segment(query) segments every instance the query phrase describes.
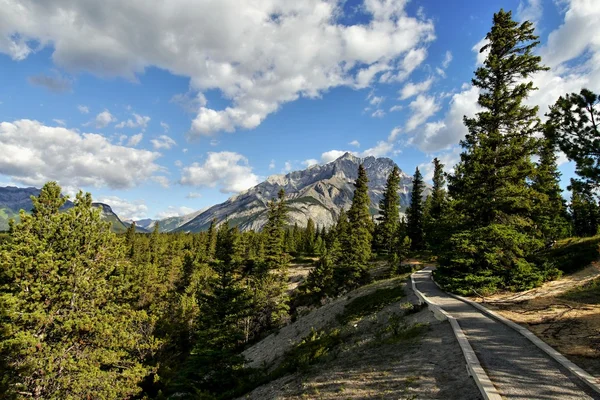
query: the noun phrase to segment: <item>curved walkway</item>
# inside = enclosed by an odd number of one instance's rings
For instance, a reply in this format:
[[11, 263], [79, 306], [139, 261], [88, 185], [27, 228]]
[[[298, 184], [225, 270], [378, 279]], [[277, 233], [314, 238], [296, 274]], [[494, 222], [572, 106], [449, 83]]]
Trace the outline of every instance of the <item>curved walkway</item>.
[[511, 328], [485, 315], [470, 305], [452, 297], [438, 288], [431, 279], [431, 268], [426, 268], [413, 274], [417, 288], [433, 302], [441, 307], [456, 319], [466, 335], [482, 366], [504, 399], [600, 399], [600, 397], [577, 378], [520, 334]]

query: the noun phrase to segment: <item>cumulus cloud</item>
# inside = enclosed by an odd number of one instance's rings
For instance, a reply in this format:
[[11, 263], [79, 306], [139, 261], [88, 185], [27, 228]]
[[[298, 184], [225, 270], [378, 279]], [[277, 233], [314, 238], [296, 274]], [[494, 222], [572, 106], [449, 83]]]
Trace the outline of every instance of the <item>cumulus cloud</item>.
[[199, 92], [195, 93], [189, 92], [177, 94], [171, 98], [170, 102], [178, 105], [187, 112], [192, 113], [196, 113], [202, 107], [207, 105], [207, 100], [203, 93]]
[[[344, 154], [348, 152], [349, 151], [335, 150], [331, 150], [321, 154], [321, 163], [325, 164], [333, 161], [344, 155]], [[355, 154], [355, 152], [351, 152], [349, 153]]]
[[162, 168], [154, 162], [160, 157], [159, 153], [112, 144], [108, 139], [101, 135], [92, 133], [81, 133], [61, 127], [50, 127], [33, 120], [20, 120], [12, 122], [0, 122], [0, 174], [11, 177], [13, 181], [28, 185], [39, 186], [51, 180], [57, 180], [61, 185], [80, 187], [92, 186], [118, 189], [131, 188], [145, 181]]
[[314, 165], [318, 165], [319, 163], [319, 161], [315, 159], [307, 159], [302, 162], [302, 164], [308, 168]]
[[160, 135], [159, 137], [150, 141], [155, 149], [166, 149], [166, 150], [170, 149], [177, 144], [176, 143], [172, 138], [167, 135]]
[[480, 50], [484, 49], [482, 48], [488, 44], [489, 44], [489, 40], [485, 38], [483, 38], [472, 47], [472, 51], [476, 53], [476, 65], [479, 66], [483, 65], [489, 53], [489, 48], [483, 51]]
[[186, 196], [187, 199], [194, 199], [202, 197], [202, 194], [195, 192], [189, 192]]
[[433, 82], [433, 77], [430, 78], [422, 82], [416, 83], [410, 82], [405, 85], [401, 90], [399, 100], [405, 100], [421, 93], [426, 92], [430, 89]]
[[23, 59], [40, 47], [52, 46], [52, 59], [56, 65], [74, 72], [84, 71], [103, 76], [119, 76], [133, 80], [148, 67], [161, 68], [179, 76], [189, 77], [191, 91], [196, 94], [216, 90], [230, 103], [222, 109], [214, 109], [201, 102], [194, 105], [196, 116], [189, 131], [192, 136], [212, 135], [219, 131], [229, 131], [254, 128], [282, 105], [302, 97], [314, 98], [337, 86], [366, 87], [373, 81], [390, 82], [403, 80], [426, 59], [426, 46], [435, 38], [433, 22], [420, 13], [409, 15], [404, 0], [365, 0], [358, 12], [363, 14], [353, 26], [338, 23], [344, 12], [343, 2], [327, 0], [290, 1], [282, 0], [243, 2], [236, 0], [210, 0], [199, 2], [176, 0], [155, 3], [108, 0], [98, 9], [96, 0], [69, 1], [60, 3], [13, 0], [0, 8], [0, 51], [16, 60]]
[[381, 118], [385, 116], [385, 111], [381, 110], [382, 109], [377, 109], [370, 115], [374, 118]]
[[151, 179], [155, 182], [157, 183], [164, 188], [169, 188], [170, 186], [170, 181], [168, 177], [164, 176], [153, 176]]
[[[113, 122], [116, 122], [117, 120], [108, 110], [104, 110], [104, 111], [98, 114], [95, 118], [93, 122], [98, 129], [104, 128]], [[91, 123], [91, 122], [87, 124], [85, 125], [90, 125]]]
[[425, 122], [438, 111], [439, 111], [440, 107], [434, 96], [428, 96], [420, 94], [416, 99], [409, 104], [409, 108], [411, 109], [412, 113], [406, 124], [406, 131], [408, 132], [412, 131]]
[[348, 143], [348, 144], [355, 147], [360, 147], [360, 142], [358, 140], [354, 140]]
[[401, 127], [396, 127], [394, 128], [393, 128], [388, 137], [388, 141], [391, 142], [395, 141], [399, 135], [402, 131]]
[[252, 172], [252, 167], [248, 164], [248, 160], [242, 155], [238, 153], [225, 151], [226, 152], [209, 152], [206, 161], [202, 164], [196, 162], [182, 169], [182, 175], [180, 183], [184, 185], [213, 187], [218, 187], [222, 193], [235, 193], [240, 192], [254, 186], [259, 183], [259, 177]]
[[286, 172], [290, 172], [292, 169], [292, 165], [290, 161], [286, 161], [284, 164], [284, 170], [282, 171]]
[[89, 112], [89, 108], [86, 106], [82, 105], [78, 105], [77, 108], [80, 113], [84, 114], [88, 114]]
[[192, 208], [183, 206], [178, 207], [172, 206], [170, 206], [165, 210], [156, 214], [156, 219], [162, 219], [174, 217], [178, 217], [193, 213], [196, 210]]
[[127, 121], [123, 121], [116, 125], [115, 128], [122, 128], [126, 127], [131, 128], [140, 128], [142, 131], [145, 130], [150, 120], [150, 116], [144, 116], [134, 113], [132, 114], [134, 119], [128, 119]]
[[128, 146], [136, 146], [140, 143], [143, 138], [143, 133], [139, 133], [130, 137], [127, 143]]
[[272, 159], [269, 164], [268, 168], [270, 169], [274, 169], [276, 165], [275, 162], [275, 161], [276, 160]]
[[54, 93], [62, 93], [71, 91], [72, 87], [72, 81], [59, 73], [57, 71], [52, 75], [41, 74], [37, 75], [28, 77], [28, 81], [31, 85], [35, 86], [42, 87]]
[[93, 200], [95, 201], [108, 204], [115, 213], [123, 220], [137, 220], [146, 218], [148, 209], [143, 200], [139, 200], [131, 201], [114, 196], [105, 196]]
[[367, 157], [371, 156], [376, 157], [382, 157], [387, 155], [393, 150], [394, 146], [393, 144], [385, 141], [380, 141], [373, 147], [365, 150], [358, 155], [361, 157]]
[[402, 105], [394, 105], [396, 106], [392, 106], [389, 111], [392, 112], [400, 111], [404, 108], [403, 107]]
[[537, 25], [542, 16], [543, 12], [543, 6], [541, 0], [520, 0], [517, 10], [517, 18], [521, 21], [529, 21]]

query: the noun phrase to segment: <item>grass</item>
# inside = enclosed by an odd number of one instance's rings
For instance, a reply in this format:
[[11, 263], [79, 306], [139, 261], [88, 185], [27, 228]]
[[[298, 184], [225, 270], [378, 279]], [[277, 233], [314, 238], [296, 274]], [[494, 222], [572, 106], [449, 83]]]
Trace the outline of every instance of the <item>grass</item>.
[[561, 240], [556, 243], [554, 247], [541, 253], [540, 256], [541, 261], [546, 261], [551, 263], [560, 270], [565, 273], [573, 273], [587, 266], [592, 262], [598, 260], [599, 256], [600, 235], [582, 238], [575, 237]]
[[561, 295], [562, 298], [580, 303], [589, 304], [600, 304], [600, 278], [591, 281], [582, 286], [573, 289]]
[[396, 286], [391, 288], [379, 289], [371, 293], [354, 299], [345, 306], [344, 312], [337, 317], [338, 322], [342, 324], [346, 324], [354, 320], [359, 319], [365, 316], [379, 311], [388, 305], [398, 301], [405, 296], [404, 289], [400, 286]]

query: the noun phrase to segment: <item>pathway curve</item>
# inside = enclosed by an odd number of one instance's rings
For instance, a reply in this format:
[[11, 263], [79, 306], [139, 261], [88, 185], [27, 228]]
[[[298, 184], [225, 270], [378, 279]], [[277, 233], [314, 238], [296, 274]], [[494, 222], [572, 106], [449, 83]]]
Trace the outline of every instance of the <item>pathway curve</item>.
[[413, 274], [417, 288], [434, 303], [440, 306], [457, 320], [466, 335], [482, 366], [485, 370], [503, 398], [510, 399], [600, 399], [600, 397], [577, 378], [520, 334], [511, 328], [485, 315], [470, 305], [452, 297], [438, 288], [431, 279], [432, 268], [428, 267]]

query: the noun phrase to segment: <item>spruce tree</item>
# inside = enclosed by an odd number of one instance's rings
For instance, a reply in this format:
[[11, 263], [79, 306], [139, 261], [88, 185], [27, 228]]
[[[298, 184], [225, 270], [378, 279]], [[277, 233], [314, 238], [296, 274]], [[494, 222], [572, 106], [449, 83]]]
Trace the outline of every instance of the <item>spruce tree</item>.
[[533, 74], [548, 69], [541, 65], [541, 58], [532, 54], [539, 42], [532, 24], [527, 21], [521, 24], [513, 21], [511, 12], [500, 11], [494, 15], [492, 30], [486, 36], [488, 43], [480, 50], [489, 52], [484, 64], [478, 68], [472, 82], [480, 91], [478, 103], [482, 110], [473, 118], [464, 118], [469, 132], [461, 143], [463, 150], [461, 158], [449, 183], [449, 194], [453, 201], [453, 214], [459, 217], [451, 242], [450, 251], [440, 260], [444, 267], [440, 272], [453, 276], [455, 283], [464, 291], [473, 285], [489, 290], [500, 288], [527, 288], [539, 283], [545, 274], [527, 259], [543, 245], [533, 219], [535, 192], [527, 183], [535, 173], [531, 158], [536, 148], [535, 134], [541, 130], [536, 108], [522, 104], [535, 87], [528, 78]]
[[393, 254], [394, 242], [400, 220], [400, 198], [398, 193], [400, 182], [400, 170], [395, 164], [388, 177], [382, 198], [379, 204], [379, 215], [378, 219], [379, 223], [376, 230], [378, 235], [377, 241], [381, 250], [388, 255]]
[[424, 223], [425, 237], [428, 248], [437, 251], [446, 233], [443, 228], [442, 217], [446, 210], [447, 204], [447, 196], [445, 188], [446, 181], [445, 174], [443, 170], [444, 166], [436, 157], [433, 161], [434, 166], [433, 187], [431, 195], [427, 197], [424, 207]]
[[212, 218], [207, 234], [207, 241], [205, 253], [208, 260], [212, 260], [215, 256], [216, 247], [217, 243], [217, 236], [216, 219]]
[[421, 250], [424, 245], [424, 232], [423, 209], [423, 203], [422, 199], [424, 187], [423, 179], [418, 167], [417, 166], [413, 179], [413, 184], [409, 209], [407, 211], [407, 234], [411, 241], [411, 250]]
[[584, 237], [597, 235], [600, 222], [600, 208], [594, 198], [589, 193], [589, 192], [580, 186], [576, 185], [571, 185], [572, 194], [571, 199], [570, 209], [573, 227], [573, 232], [575, 236]]
[[314, 247], [316, 232], [315, 224], [313, 219], [309, 217], [306, 228], [304, 232], [303, 247], [303, 251], [307, 254], [314, 254]]
[[22, 398], [45, 399], [84, 399], [92, 395], [97, 398], [129, 398], [140, 394], [140, 381], [153, 370], [143, 363], [158, 348], [152, 333], [153, 320], [143, 311], [137, 311], [128, 303], [130, 284], [127, 277], [128, 265], [124, 260], [125, 250], [121, 241], [111, 232], [110, 223], [102, 221], [99, 209], [93, 207], [90, 194], [77, 194], [71, 209], [59, 212], [66, 199], [60, 196], [60, 188], [54, 181], [43, 186], [39, 197], [32, 197], [34, 209], [31, 216], [21, 211], [19, 223], [11, 226], [12, 242], [0, 248], [0, 359], [3, 383], [7, 385], [7, 395]]
[[372, 233], [374, 228], [370, 213], [370, 206], [371, 202], [368, 193], [368, 178], [364, 167], [361, 163], [358, 170], [358, 177], [355, 183], [355, 190], [353, 200], [350, 208], [348, 212], [348, 226], [347, 231], [342, 239], [341, 246], [342, 252], [340, 262], [343, 267], [341, 271], [342, 275], [338, 276], [341, 286], [350, 287], [354, 287], [368, 280], [368, 264], [371, 258], [371, 251]]
[[567, 236], [569, 231], [565, 202], [562, 196], [562, 191], [559, 185], [561, 173], [558, 170], [556, 161], [557, 157], [553, 143], [547, 139], [541, 139], [539, 143], [539, 160], [536, 166], [531, 186], [535, 190], [537, 197], [533, 217], [547, 245], [549, 245], [558, 239]]

